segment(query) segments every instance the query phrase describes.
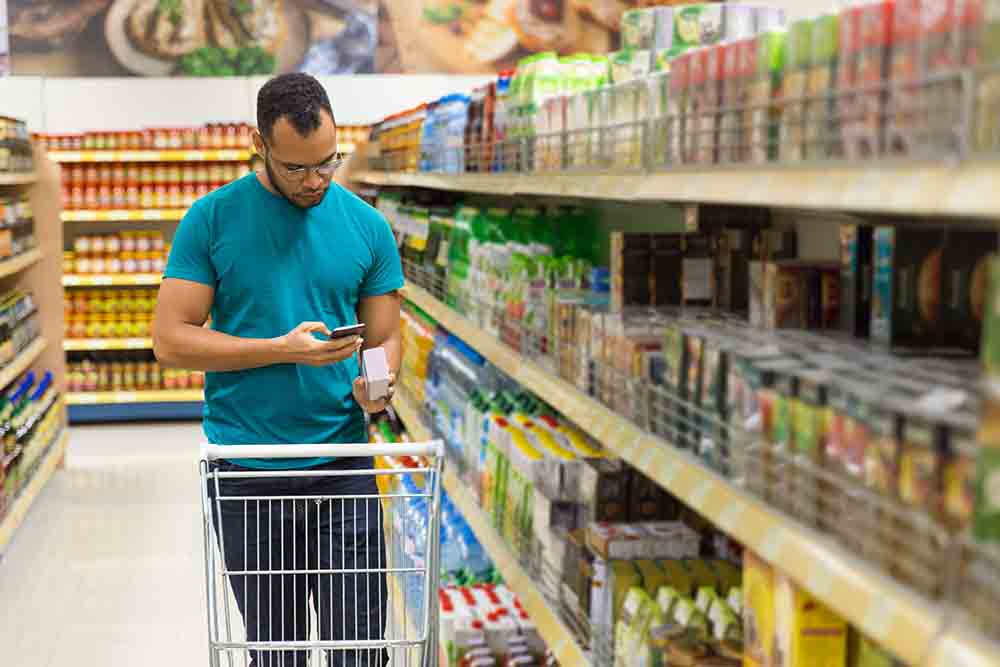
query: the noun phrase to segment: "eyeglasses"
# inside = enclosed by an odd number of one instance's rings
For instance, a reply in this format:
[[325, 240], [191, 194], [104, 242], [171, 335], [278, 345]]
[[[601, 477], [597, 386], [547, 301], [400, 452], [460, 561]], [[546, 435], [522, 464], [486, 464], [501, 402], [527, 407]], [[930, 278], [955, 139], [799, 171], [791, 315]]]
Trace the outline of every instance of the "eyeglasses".
[[317, 165], [307, 166], [289, 166], [275, 160], [274, 162], [286, 178], [293, 181], [303, 181], [309, 172], [314, 172], [319, 176], [323, 178], [330, 178], [342, 165], [345, 161], [342, 154], [338, 153], [328, 161]]

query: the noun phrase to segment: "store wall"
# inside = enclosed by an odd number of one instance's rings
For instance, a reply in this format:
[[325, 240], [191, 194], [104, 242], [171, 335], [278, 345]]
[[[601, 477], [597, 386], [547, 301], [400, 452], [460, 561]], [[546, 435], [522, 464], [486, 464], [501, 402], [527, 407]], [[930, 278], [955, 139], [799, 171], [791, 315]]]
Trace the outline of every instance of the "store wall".
[[[60, 133], [99, 129], [131, 129], [147, 126], [182, 126], [213, 122], [255, 121], [257, 91], [267, 79], [263, 77], [199, 79], [195, 78], [66, 78], [10, 77], [0, 79], [0, 114], [26, 119], [32, 131]], [[343, 124], [368, 124], [401, 110], [457, 90], [467, 90], [490, 79], [486, 76], [394, 75], [321, 77], [329, 93], [339, 122]]]

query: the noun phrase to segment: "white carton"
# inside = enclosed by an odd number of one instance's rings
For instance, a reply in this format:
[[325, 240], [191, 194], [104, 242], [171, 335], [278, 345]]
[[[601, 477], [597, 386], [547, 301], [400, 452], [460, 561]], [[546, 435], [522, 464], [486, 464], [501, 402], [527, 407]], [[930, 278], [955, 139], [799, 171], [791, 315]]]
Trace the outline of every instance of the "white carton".
[[379, 347], [364, 350], [362, 361], [362, 371], [367, 384], [368, 400], [373, 401], [385, 399], [388, 395], [390, 381], [388, 361], [384, 348]]

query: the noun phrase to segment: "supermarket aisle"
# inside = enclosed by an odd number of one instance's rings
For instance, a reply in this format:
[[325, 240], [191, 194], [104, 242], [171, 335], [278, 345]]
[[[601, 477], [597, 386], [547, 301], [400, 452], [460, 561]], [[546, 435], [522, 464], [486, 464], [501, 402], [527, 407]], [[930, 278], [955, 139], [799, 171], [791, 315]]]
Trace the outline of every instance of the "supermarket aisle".
[[45, 667], [62, 665], [111, 667], [141, 665], [148, 667], [207, 664], [202, 543], [197, 491], [197, 452], [201, 428], [193, 424], [105, 426], [73, 429], [66, 469], [58, 472], [28, 516], [0, 566], [0, 599], [9, 602], [0, 607], [0, 655], [14, 657], [10, 664], [25, 667]]

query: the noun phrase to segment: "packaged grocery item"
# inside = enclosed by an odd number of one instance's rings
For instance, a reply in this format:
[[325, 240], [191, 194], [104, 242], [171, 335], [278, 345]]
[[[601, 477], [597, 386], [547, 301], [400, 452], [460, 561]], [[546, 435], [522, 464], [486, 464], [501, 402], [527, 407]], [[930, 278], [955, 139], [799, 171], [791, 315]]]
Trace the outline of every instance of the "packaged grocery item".
[[638, 50], [649, 51], [654, 48], [654, 40], [657, 30], [657, 10], [653, 8], [628, 9], [621, 16], [621, 36], [622, 48], [628, 50]]
[[790, 24], [787, 40], [784, 76], [782, 83], [781, 102], [781, 129], [780, 152], [781, 160], [787, 162], [796, 162], [804, 160], [807, 156], [806, 147], [806, 133], [808, 81], [811, 60], [814, 23], [813, 19], [800, 19]]
[[840, 667], [846, 663], [848, 624], [808, 593], [798, 587], [785, 576], [776, 573], [774, 592], [774, 612], [776, 649], [782, 660], [781, 664], [793, 667]]
[[[982, 0], [979, 10], [972, 8], [965, 12], [963, 21], [968, 35], [967, 60], [975, 60], [966, 64], [994, 65], [1000, 60], [1000, 3], [995, 0]], [[976, 95], [977, 112], [975, 122], [975, 132], [974, 145], [976, 150], [981, 151], [995, 150], [1000, 143], [1000, 70], [989, 68], [981, 73], [977, 86]], [[967, 7], [975, 3], [969, 2]]]
[[944, 237], [940, 231], [907, 228], [877, 227], [874, 233], [875, 270], [872, 303], [871, 332], [872, 340], [884, 345], [925, 347], [940, 344], [943, 326], [941, 316], [942, 282], [941, 277]]
[[628, 305], [649, 305], [651, 301], [649, 290], [650, 286], [651, 254], [651, 237], [647, 234], [632, 233], [613, 231], [611, 235], [611, 303], [613, 312], [620, 312]]
[[663, 625], [663, 620], [659, 607], [647, 592], [640, 588], [631, 588], [626, 595], [615, 631], [614, 647], [615, 665], [622, 667], [653, 667], [660, 663], [652, 656], [651, 629]]
[[704, 140], [705, 132], [706, 87], [708, 75], [708, 47], [702, 47], [691, 52], [689, 65], [687, 93], [684, 97], [685, 107], [683, 114], [684, 118], [684, 148], [683, 152], [687, 163], [698, 163], [703, 153], [701, 145]]
[[858, 136], [846, 146], [846, 155], [852, 159], [866, 159], [883, 153], [885, 149], [886, 103], [883, 88], [889, 76], [889, 67], [893, 33], [895, 0], [879, 0], [870, 4], [863, 5], [861, 12], [861, 44], [862, 50], [858, 64], [858, 86], [861, 91], [858, 95], [860, 122]]
[[836, 99], [831, 93], [835, 88], [839, 65], [840, 16], [831, 13], [822, 15], [816, 18], [813, 26], [807, 88], [808, 102], [805, 123], [805, 155], [811, 159], [822, 159], [836, 154], [836, 140], [840, 132], [840, 124], [838, 116], [834, 113], [836, 109]]
[[683, 164], [690, 161], [687, 151], [687, 127], [688, 98], [690, 87], [690, 66], [693, 57], [689, 54], [681, 54], [671, 61], [670, 90], [667, 102], [668, 106], [665, 131], [667, 135], [667, 151], [666, 160], [668, 164]]
[[840, 276], [841, 286], [840, 291], [841, 309], [840, 318], [841, 330], [854, 337], [867, 338], [869, 334], [871, 312], [872, 266], [873, 240], [871, 227], [856, 225], [840, 225], [840, 239], [841, 267]]
[[706, 233], [684, 234], [684, 246], [682, 294], [683, 306], [707, 306], [713, 303], [715, 296], [714, 261], [716, 248], [713, 235]]
[[593, 563], [593, 577], [591, 583], [590, 619], [592, 628], [612, 631], [619, 617], [626, 594], [630, 589], [641, 587], [641, 576], [632, 562], [623, 560], [608, 561], [597, 558]]
[[982, 329], [988, 280], [989, 258], [997, 249], [997, 233], [990, 231], [949, 232], [941, 261], [941, 278], [943, 287], [941, 315], [944, 323], [944, 335], [949, 346], [963, 347], [974, 351], [978, 350]]
[[772, 667], [780, 657], [776, 653], [778, 645], [776, 626], [775, 596], [776, 592], [775, 573], [770, 565], [748, 550], [744, 553], [743, 566], [743, 622], [745, 641], [744, 665], [748, 667]]
[[749, 106], [751, 85], [756, 75], [757, 63], [758, 39], [755, 37], [742, 39], [727, 46], [724, 54], [721, 103], [723, 109], [720, 119], [719, 142], [719, 161], [724, 162], [744, 162], [750, 159], [750, 141], [745, 120], [750, 110]]
[[588, 459], [583, 462], [580, 473], [580, 488], [581, 520], [585, 525], [595, 521], [621, 521], [627, 517], [628, 489], [626, 473], [620, 461], [609, 459]]
[[727, 53], [736, 53], [732, 44], [717, 44], [707, 48], [706, 71], [705, 76], [701, 131], [699, 139], [699, 150], [696, 156], [696, 162], [704, 164], [714, 164], [718, 158], [719, 140], [724, 76]]
[[941, 474], [943, 469], [943, 456], [945, 452], [939, 437], [938, 416], [916, 406], [909, 406], [902, 411], [898, 482], [898, 496], [904, 503], [919, 508], [932, 517], [937, 517], [940, 513]]
[[1000, 384], [994, 379], [990, 379], [985, 385], [981, 420], [977, 438], [979, 445], [979, 449], [976, 461], [975, 494], [975, 510], [973, 520], [973, 535], [977, 541], [996, 544], [1000, 543]]
[[964, 140], [961, 135], [965, 130], [960, 107], [955, 101], [961, 98], [963, 86], [957, 70], [963, 63], [960, 23], [962, 10], [965, 0], [924, 0], [921, 6], [920, 35], [921, 47], [919, 68], [920, 76], [928, 80], [921, 90], [920, 101], [923, 112], [919, 117], [922, 132], [920, 149], [923, 154], [936, 156], [956, 151]]
[[890, 82], [887, 151], [895, 155], [911, 155], [916, 151], [919, 132], [924, 129], [920, 124], [927, 118], [918, 111], [921, 98], [918, 81], [922, 73], [920, 65], [921, 35], [921, 10], [924, 3], [940, 5], [949, 0], [896, 0], [893, 20], [889, 77]]

